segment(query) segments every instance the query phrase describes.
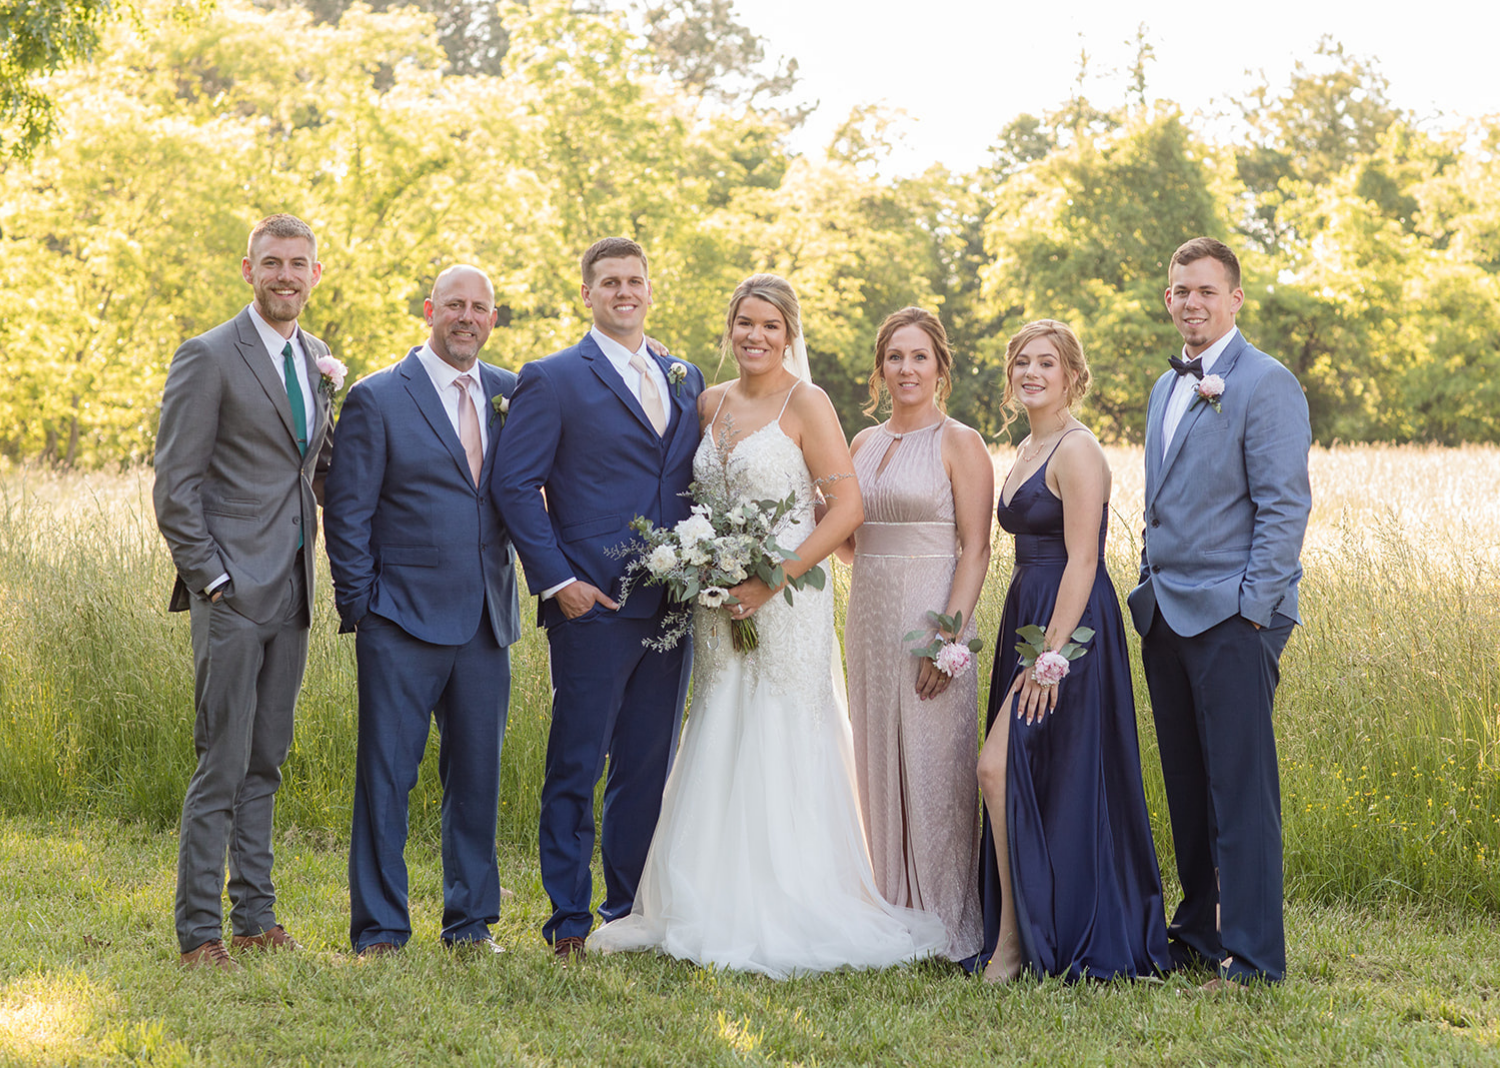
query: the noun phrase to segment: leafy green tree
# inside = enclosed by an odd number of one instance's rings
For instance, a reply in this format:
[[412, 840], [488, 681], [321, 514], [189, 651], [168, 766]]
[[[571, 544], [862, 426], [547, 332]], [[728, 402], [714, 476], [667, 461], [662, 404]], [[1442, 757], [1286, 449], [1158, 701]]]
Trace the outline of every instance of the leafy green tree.
[[1286, 89], [1278, 93], [1264, 80], [1237, 104], [1248, 133], [1247, 142], [1237, 149], [1237, 172], [1247, 194], [1240, 231], [1268, 252], [1284, 251], [1296, 237], [1281, 206], [1332, 179], [1355, 160], [1373, 153], [1387, 129], [1407, 117], [1388, 98], [1389, 82], [1373, 60], [1351, 54], [1329, 35], [1320, 40], [1310, 61], [1298, 60]]
[[[1144, 435], [1145, 398], [1164, 361], [1180, 344], [1162, 305], [1168, 257], [1184, 239], [1201, 234], [1221, 236], [1227, 231], [1203, 146], [1194, 140], [1177, 111], [1140, 109], [1117, 132], [1075, 141], [1008, 179], [997, 191], [995, 207], [985, 225], [985, 244], [992, 261], [983, 273], [985, 301], [1006, 335], [1033, 318], [1055, 318], [1069, 322], [1084, 341], [1095, 377], [1086, 413], [1102, 436], [1137, 441]], [[989, 341], [989, 357], [998, 367], [1006, 339], [999, 334]], [[996, 378], [990, 393], [997, 398], [1004, 382]]]

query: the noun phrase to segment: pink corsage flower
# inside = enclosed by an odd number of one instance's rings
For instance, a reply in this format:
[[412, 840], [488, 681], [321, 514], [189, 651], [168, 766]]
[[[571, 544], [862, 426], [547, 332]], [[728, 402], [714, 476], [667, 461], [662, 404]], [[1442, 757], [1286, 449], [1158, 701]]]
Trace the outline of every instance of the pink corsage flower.
[[956, 642], [947, 642], [942, 647], [934, 659], [934, 666], [944, 674], [951, 678], [968, 669], [973, 661], [973, 657], [967, 645]]
[[1217, 412], [1222, 412], [1221, 400], [1225, 387], [1224, 381], [1221, 376], [1210, 374], [1203, 377], [1196, 385], [1193, 406], [1202, 401], [1208, 404]]
[[1070, 667], [1068, 659], [1056, 651], [1046, 651], [1036, 658], [1032, 667], [1032, 679], [1039, 685], [1045, 687], [1055, 686], [1069, 674]]
[[318, 357], [316, 361], [316, 366], [321, 375], [319, 386], [320, 391], [329, 395], [336, 393], [342, 389], [347, 375], [347, 367], [341, 360], [329, 354]]

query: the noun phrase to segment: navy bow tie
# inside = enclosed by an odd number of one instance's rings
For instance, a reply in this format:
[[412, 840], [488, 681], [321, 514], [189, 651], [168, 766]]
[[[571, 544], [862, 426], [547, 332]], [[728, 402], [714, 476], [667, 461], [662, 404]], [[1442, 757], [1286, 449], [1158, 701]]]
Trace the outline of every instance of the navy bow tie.
[[1168, 358], [1172, 369], [1179, 377], [1189, 374], [1200, 380], [1204, 377], [1204, 371], [1202, 365], [1201, 357], [1196, 357], [1188, 361], [1184, 361], [1176, 356], [1172, 356]]

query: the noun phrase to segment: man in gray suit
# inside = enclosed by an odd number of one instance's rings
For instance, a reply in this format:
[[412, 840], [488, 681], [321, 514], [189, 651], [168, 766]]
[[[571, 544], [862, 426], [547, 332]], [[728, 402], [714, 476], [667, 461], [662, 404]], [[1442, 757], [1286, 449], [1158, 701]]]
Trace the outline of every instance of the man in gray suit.
[[1230, 248], [1209, 237], [1182, 244], [1170, 260], [1166, 304], [1185, 346], [1150, 394], [1146, 438], [1145, 530], [1139, 584], [1128, 597], [1151, 697], [1183, 896], [1169, 928], [1173, 958], [1179, 967], [1204, 967], [1217, 973], [1209, 985], [1281, 981], [1285, 970], [1280, 797], [1272, 712], [1280, 655], [1298, 618], [1299, 558], [1311, 503], [1307, 461], [1311, 440], [1307, 403], [1296, 379], [1283, 365], [1245, 341], [1234, 321], [1243, 301], [1238, 260]]
[[169, 610], [189, 610], [195, 672], [195, 745], [198, 763], [187, 788], [181, 820], [175, 918], [183, 964], [238, 970], [223, 943], [221, 906], [227, 850], [234, 949], [297, 948], [275, 917], [271, 838], [274, 798], [292, 737], [294, 712], [306, 661], [319, 495], [331, 452], [330, 397], [333, 384], [317, 367], [329, 348], [299, 328], [297, 318], [321, 275], [313, 231], [293, 215], [275, 214], [253, 228], [241, 269], [254, 300], [233, 319], [183, 343], [173, 358], [165, 385], [155, 459], [154, 501], [158, 524], [178, 570]]

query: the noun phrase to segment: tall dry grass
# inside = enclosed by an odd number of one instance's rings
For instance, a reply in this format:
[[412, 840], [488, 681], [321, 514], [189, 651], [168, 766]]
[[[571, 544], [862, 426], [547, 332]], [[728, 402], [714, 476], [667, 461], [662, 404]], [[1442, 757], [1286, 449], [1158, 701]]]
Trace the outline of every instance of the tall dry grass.
[[[1278, 712], [1289, 894], [1310, 899], [1416, 899], [1500, 909], [1500, 449], [1361, 446], [1314, 450], [1311, 463], [1315, 503], [1304, 560], [1303, 625], [1283, 657]], [[173, 572], [150, 512], [150, 472], [59, 475], [16, 468], [0, 474], [0, 802], [7, 813], [85, 812], [166, 827], [174, 824], [191, 765], [191, 671], [186, 618], [165, 612]], [[282, 827], [336, 841], [347, 835], [355, 746], [353, 639], [338, 636], [324, 572], [312, 633], [307, 676], [277, 816]], [[550, 699], [545, 644], [530, 628], [514, 655], [514, 691], [503, 761], [501, 835], [523, 848], [533, 846]], [[1142, 486], [1140, 449], [1107, 449], [1114, 473], [1109, 569], [1123, 598], [1137, 574]], [[1169, 880], [1171, 851], [1149, 702], [1132, 647], [1148, 799]], [[1002, 535], [978, 614], [988, 644], [980, 668], [987, 673], [1012, 553]], [[439, 801], [432, 751], [411, 807], [413, 834], [435, 835]]]

